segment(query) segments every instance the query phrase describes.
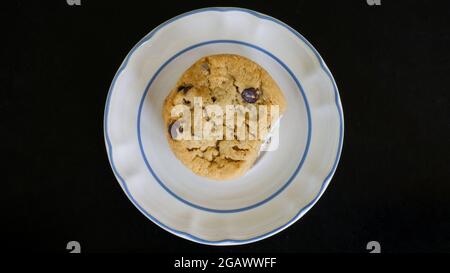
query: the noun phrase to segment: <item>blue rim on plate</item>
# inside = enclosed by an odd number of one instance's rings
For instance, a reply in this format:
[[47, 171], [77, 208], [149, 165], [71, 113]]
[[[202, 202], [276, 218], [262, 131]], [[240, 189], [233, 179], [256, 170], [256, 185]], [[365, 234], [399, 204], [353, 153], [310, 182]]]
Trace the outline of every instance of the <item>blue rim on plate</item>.
[[[130, 201], [147, 217], [156, 224], [166, 230], [181, 237], [187, 238], [193, 241], [200, 243], [213, 245], [230, 244], [242, 244], [249, 243], [263, 239], [272, 235], [288, 227], [313, 206], [328, 185], [337, 167], [342, 150], [343, 142], [343, 129], [344, 123], [342, 109], [340, 103], [339, 95], [335, 81], [320, 55], [317, 51], [304, 37], [291, 27], [275, 18], [251, 10], [240, 8], [224, 8], [215, 7], [211, 8], [206, 8], [190, 11], [177, 16], [161, 24], [149, 33], [135, 45], [127, 55], [114, 77], [108, 92], [104, 115], [104, 132], [108, 155], [111, 166], [115, 175], [120, 182]], [[237, 11], [250, 14], [262, 19], [271, 21], [285, 28], [295, 35], [309, 47], [318, 59], [323, 70], [332, 82], [335, 96], [335, 102], [339, 116], [339, 141], [337, 154], [331, 170], [324, 180], [319, 191], [312, 201], [305, 206], [290, 220], [285, 224], [267, 233], [249, 239], [241, 240], [228, 239], [213, 241], [206, 240], [195, 236], [185, 232], [174, 229], [164, 224], [151, 215], [144, 209], [139, 204], [134, 198], [129, 191], [126, 182], [117, 170], [114, 164], [114, 160], [112, 154], [112, 145], [108, 133], [108, 117], [111, 94], [117, 79], [128, 63], [129, 59], [136, 49], [149, 39], [158, 31], [165, 26], [181, 18], [194, 14], [210, 11], [218, 12]], [[306, 102], [306, 95], [304, 97]]]
[[[241, 41], [231, 40], [213, 40], [211, 41], [207, 41], [193, 45], [180, 51], [166, 61], [156, 72], [151, 78], [145, 89], [139, 105], [137, 120], [137, 133], [140, 150], [147, 168], [159, 184], [170, 194], [178, 200], [194, 208], [209, 212], [218, 213], [236, 213], [256, 208], [268, 202], [278, 195], [286, 188], [287, 188], [299, 172], [308, 154], [311, 137], [311, 129], [312, 125], [309, 104], [300, 81], [297, 78], [287, 65], [285, 64], [278, 58], [271, 53], [264, 49], [255, 45]], [[162, 70], [172, 61], [184, 53], [195, 48], [210, 44], [216, 44], [218, 43], [229, 43], [242, 45], [250, 47], [262, 52], [272, 58], [284, 68], [294, 80], [302, 96], [306, 108], [308, 125], [307, 128], [307, 141], [305, 149], [301, 157], [298, 165], [291, 176], [289, 178], [279, 189], [266, 198], [254, 204], [240, 208], [232, 209], [214, 209], [201, 206], [193, 203], [179, 196], [168, 188], [155, 172], [148, 161], [146, 154], [143, 147], [141, 133], [141, 114], [146, 96], [153, 82]]]

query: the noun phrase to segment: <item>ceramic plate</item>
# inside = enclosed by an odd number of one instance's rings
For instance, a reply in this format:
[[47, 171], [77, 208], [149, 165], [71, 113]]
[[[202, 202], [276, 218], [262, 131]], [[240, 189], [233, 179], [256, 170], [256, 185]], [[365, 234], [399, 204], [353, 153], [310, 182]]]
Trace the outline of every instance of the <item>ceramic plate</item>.
[[[132, 203], [148, 218], [160, 227], [180, 237], [200, 243], [215, 245], [229, 245], [249, 243], [263, 239], [281, 231], [299, 219], [316, 203], [327, 187], [337, 166], [343, 142], [343, 115], [337, 87], [329, 70], [318, 53], [305, 38], [289, 26], [274, 18], [254, 11], [235, 8], [207, 8], [189, 12], [173, 18], [154, 29], [132, 48], [115, 75], [108, 94], [104, 118], [104, 130], [107, 152], [112, 169], [120, 185]], [[215, 181], [195, 175], [178, 160], [170, 149], [164, 133], [166, 129], [161, 116], [163, 101], [184, 71], [198, 59], [204, 56], [222, 53], [236, 54], [249, 58], [265, 68], [281, 88], [288, 103], [288, 107], [279, 124], [279, 144], [277, 149], [267, 152], [245, 176], [227, 181]]]

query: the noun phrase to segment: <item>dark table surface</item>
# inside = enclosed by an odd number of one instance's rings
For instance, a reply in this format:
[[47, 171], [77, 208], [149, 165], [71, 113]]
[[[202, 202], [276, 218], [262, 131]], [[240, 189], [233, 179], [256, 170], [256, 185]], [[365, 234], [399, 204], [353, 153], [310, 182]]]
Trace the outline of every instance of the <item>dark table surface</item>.
[[[80, 241], [84, 252], [107, 251], [194, 252], [367, 252], [366, 243], [373, 240], [380, 242], [383, 252], [421, 252], [450, 251], [449, 99], [450, 49], [449, 6], [433, 1], [382, 1], [380, 6], [369, 6], [366, 1], [299, 1], [295, 4], [260, 1], [233, 2], [167, 1], [166, 5], [155, 5], [148, 1], [140, 3], [81, 0], [81, 6], [69, 6], [65, 2], [17, 1], [12, 10], [4, 9], [1, 15], [14, 15], [5, 25], [13, 30], [4, 34], [2, 59], [7, 60], [0, 77], [7, 85], [1, 92], [0, 109], [3, 170], [5, 175], [2, 199], [2, 248], [7, 249], [66, 252], [67, 241]], [[303, 34], [321, 54], [334, 76], [339, 88], [345, 117], [345, 137], [341, 160], [330, 186], [320, 200], [303, 218], [283, 232], [257, 243], [232, 247], [212, 247], [199, 245], [172, 235], [152, 223], [135, 208], [122, 191], [109, 166], [104, 143], [102, 122], [106, 95], [113, 76], [127, 53], [142, 37], [162, 22], [181, 13], [206, 6], [235, 6], [249, 8], [282, 20]]]

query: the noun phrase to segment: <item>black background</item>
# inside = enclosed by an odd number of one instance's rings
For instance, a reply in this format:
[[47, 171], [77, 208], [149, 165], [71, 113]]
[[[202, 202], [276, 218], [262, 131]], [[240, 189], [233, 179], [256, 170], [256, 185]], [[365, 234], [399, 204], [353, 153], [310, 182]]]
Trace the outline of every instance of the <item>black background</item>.
[[[62, 0], [53, 2], [37, 1], [17, 1], [12, 8], [0, 11], [5, 25], [10, 31], [3, 33], [1, 80], [5, 82], [0, 101], [2, 172], [6, 174], [2, 194], [2, 249], [22, 251], [52, 251], [65, 252], [66, 242], [73, 240], [81, 242], [83, 252], [222, 252], [226, 253], [259, 252], [366, 252], [367, 241], [380, 241], [383, 252], [450, 252], [449, 102], [450, 42], [449, 6], [435, 1], [381, 1], [382, 6], [370, 6], [364, 1], [296, 1], [292, 3], [277, 1], [163, 1], [159, 4], [150, 2], [81, 0], [81, 6], [69, 6]], [[345, 132], [343, 152], [335, 175], [328, 189], [316, 205], [294, 225], [277, 235], [253, 244], [233, 247], [214, 247], [199, 245], [170, 234], [146, 219], [129, 201], [114, 178], [107, 159], [103, 135], [103, 112], [108, 89], [115, 72], [130, 49], [146, 34], [161, 23], [183, 12], [207, 6], [235, 6], [253, 9], [280, 19], [302, 33], [321, 54], [333, 74], [339, 88], [345, 117]]]

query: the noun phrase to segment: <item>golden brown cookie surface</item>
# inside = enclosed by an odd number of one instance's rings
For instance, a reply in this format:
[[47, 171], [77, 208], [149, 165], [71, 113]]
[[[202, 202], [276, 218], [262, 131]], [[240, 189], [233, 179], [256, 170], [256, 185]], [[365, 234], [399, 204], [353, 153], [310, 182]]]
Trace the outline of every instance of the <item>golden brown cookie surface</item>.
[[[235, 178], [242, 175], [251, 168], [257, 158], [263, 140], [259, 133], [250, 129], [250, 117], [248, 113], [242, 127], [246, 134], [245, 139], [238, 137], [238, 130], [236, 126], [240, 124], [236, 117], [232, 128], [226, 119], [227, 107], [236, 106], [235, 110], [255, 108], [257, 114], [260, 107], [267, 107], [270, 112], [270, 106], [279, 105], [279, 115], [283, 113], [286, 107], [286, 103], [282, 93], [277, 84], [263, 68], [251, 60], [237, 55], [222, 54], [203, 57], [186, 70], [164, 101], [163, 110], [163, 118], [167, 128], [166, 133], [168, 141], [177, 158], [196, 174], [210, 178], [219, 180]], [[174, 109], [177, 105], [181, 109], [189, 109], [192, 116], [181, 121], [180, 116], [174, 115]], [[224, 111], [221, 115], [211, 112], [211, 105], [217, 105]], [[203, 128], [204, 124], [209, 124], [210, 133], [216, 137], [208, 137]], [[195, 110], [201, 115], [199, 119], [194, 118]], [[268, 118], [267, 129], [270, 130], [270, 113]], [[176, 135], [185, 137], [178, 140]], [[253, 116], [259, 118], [260, 114]]]

